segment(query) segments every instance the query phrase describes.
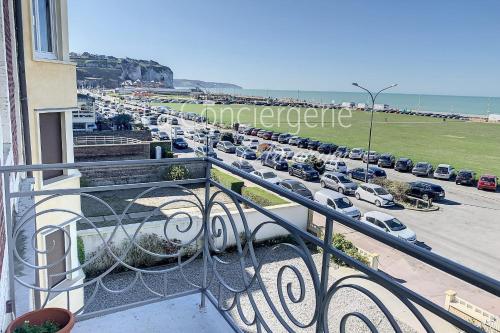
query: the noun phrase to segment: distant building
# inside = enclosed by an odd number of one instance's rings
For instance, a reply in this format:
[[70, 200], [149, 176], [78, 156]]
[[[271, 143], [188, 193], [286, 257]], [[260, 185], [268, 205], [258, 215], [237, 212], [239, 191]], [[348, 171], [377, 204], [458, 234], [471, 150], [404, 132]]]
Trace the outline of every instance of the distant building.
[[73, 131], [92, 131], [96, 129], [96, 112], [95, 99], [89, 95], [83, 94], [77, 94], [77, 110], [73, 111], [73, 115], [72, 119], [73, 123]]
[[488, 122], [500, 122], [500, 114], [490, 114], [488, 117]]
[[389, 105], [387, 104], [375, 104], [374, 106], [374, 110], [377, 111], [382, 111], [387, 110], [389, 109]]
[[344, 108], [349, 109], [354, 108], [356, 104], [353, 102], [342, 102], [341, 107]]

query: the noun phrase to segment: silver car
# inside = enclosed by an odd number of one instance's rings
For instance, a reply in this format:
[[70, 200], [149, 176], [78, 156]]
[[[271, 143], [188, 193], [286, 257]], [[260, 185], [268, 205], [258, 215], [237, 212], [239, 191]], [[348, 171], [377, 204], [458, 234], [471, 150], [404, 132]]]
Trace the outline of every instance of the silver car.
[[323, 188], [329, 188], [337, 191], [346, 195], [350, 194], [353, 195], [357, 188], [357, 184], [347, 177], [345, 174], [337, 172], [327, 172], [323, 174], [320, 183]]

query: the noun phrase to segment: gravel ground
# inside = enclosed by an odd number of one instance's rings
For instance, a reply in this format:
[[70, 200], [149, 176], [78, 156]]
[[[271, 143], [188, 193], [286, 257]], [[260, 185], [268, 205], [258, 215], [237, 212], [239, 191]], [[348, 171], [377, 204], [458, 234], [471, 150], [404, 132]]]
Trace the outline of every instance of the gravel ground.
[[[302, 301], [294, 305], [287, 297], [286, 284], [291, 283], [291, 289], [296, 298], [300, 296], [298, 281], [290, 269], [286, 269], [283, 275], [282, 290], [290, 310], [297, 320], [305, 324], [314, 316], [315, 302], [311, 279], [301, 258], [291, 248], [281, 246], [277, 248], [263, 246], [256, 249], [256, 254], [259, 261], [266, 254], [267, 258], [261, 270], [262, 279], [272, 302], [282, 317], [287, 318], [279, 299], [277, 283], [277, 278], [280, 268], [290, 265], [298, 268], [303, 274], [305, 285], [305, 293]], [[394, 332], [387, 320], [382, 313], [370, 299], [355, 290], [346, 288], [339, 291], [332, 300], [329, 307], [329, 327], [331, 332], [339, 332], [339, 323], [344, 314], [354, 311], [364, 314], [377, 328], [379, 332]], [[121, 293], [110, 293], [103, 290], [99, 290], [94, 301], [87, 311], [94, 311], [148, 299], [155, 296], [138, 280], [134, 286], [125, 292]], [[171, 272], [159, 274], [155, 271], [143, 275], [145, 284], [153, 291], [167, 295], [173, 294], [193, 289], [186, 281], [178, 270]], [[243, 286], [242, 273], [236, 253], [229, 253], [220, 258], [232, 264], [222, 267], [219, 263], [218, 270], [226, 283], [233, 288], [237, 289]], [[276, 318], [258, 285], [254, 284], [251, 289], [251, 294], [261, 314], [273, 332], [287, 332]], [[119, 290], [124, 288], [134, 281], [137, 275], [134, 271], [111, 275], [105, 278], [104, 283], [110, 289]], [[184, 275], [194, 283], [199, 284], [201, 280], [201, 269], [202, 261], [198, 259], [183, 267]], [[220, 290], [220, 298], [226, 304], [230, 304], [234, 295], [213, 280], [213, 274], [208, 274], [211, 281], [210, 290], [217, 298]], [[369, 332], [368, 328], [358, 319], [352, 318], [347, 321], [346, 332]], [[241, 298], [241, 308], [243, 312], [249, 319], [253, 318], [253, 312], [247, 295], [243, 294]], [[236, 322], [248, 332], [256, 331], [255, 326], [245, 326], [242, 322], [235, 307], [230, 313]], [[315, 327], [302, 329], [285, 319], [295, 331], [306, 332], [315, 332]], [[321, 254], [314, 254], [313, 258], [317, 271], [321, 270]], [[246, 262], [245, 274], [250, 277], [254, 271], [249, 259]], [[416, 332], [403, 323], [399, 322], [403, 332]], [[331, 267], [329, 281], [335, 281], [336, 270]], [[94, 287], [87, 287], [85, 291], [86, 299], [92, 294]], [[168, 266], [155, 269], [164, 269]]]

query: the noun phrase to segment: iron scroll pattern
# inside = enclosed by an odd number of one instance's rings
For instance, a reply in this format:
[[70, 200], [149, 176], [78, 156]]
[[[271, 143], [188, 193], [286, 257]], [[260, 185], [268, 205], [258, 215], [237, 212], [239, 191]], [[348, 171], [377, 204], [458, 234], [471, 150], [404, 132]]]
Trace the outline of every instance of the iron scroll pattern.
[[[361, 327], [363, 332], [414, 332], [412, 328], [398, 320], [394, 316], [378, 295], [360, 281], [376, 282], [370, 278], [370, 269], [361, 263], [330, 247], [324, 247], [317, 257], [313, 255], [310, 248], [296, 230], [282, 223], [270, 220], [260, 223], [251, 230], [240, 201], [227, 190], [219, 190], [212, 194], [208, 203], [206, 225], [208, 241], [204, 244], [207, 254], [207, 265], [211, 277], [208, 288], [213, 293], [219, 311], [228, 313], [243, 331], [261, 332], [348, 332], [353, 330], [353, 321], [358, 321], [356, 331]], [[322, 261], [316, 260], [325, 251], [331, 256], [337, 256], [349, 263], [352, 268], [361, 268], [361, 272], [342, 277], [330, 282], [328, 287], [322, 290], [320, 272]], [[340, 309], [334, 304], [336, 296], [345, 290], [350, 290], [357, 294], [358, 299], [369, 302], [378, 312], [378, 320], [357, 310], [352, 311]], [[290, 233], [289, 242], [280, 243], [268, 248], [262, 256], [257, 255], [259, 233], [268, 226], [277, 226], [285, 229]], [[384, 288], [405, 307], [421, 326], [421, 330], [427, 332], [435, 332], [428, 321], [411, 301], [390, 288]], [[274, 281], [268, 281], [268, 276], [263, 276], [266, 264], [273, 260], [273, 254], [281, 249], [289, 250], [301, 264], [299, 269], [296, 264], [285, 261], [280, 262], [279, 267], [272, 267], [276, 272]], [[216, 199], [222, 194], [229, 195], [237, 213], [230, 211], [228, 205]], [[234, 279], [230, 282], [225, 279], [224, 274], [229, 270], [241, 273], [240, 279]], [[229, 246], [233, 254], [228, 260], [226, 253]], [[306, 301], [306, 293], [310, 293], [313, 300]], [[215, 207], [219, 207], [223, 214], [213, 212]], [[241, 281], [235, 286], [234, 280]]]
[[[111, 232], [107, 236], [97, 224], [80, 212], [65, 208], [49, 208], [52, 200], [59, 198], [64, 194], [48, 195], [33, 204], [20, 215], [12, 231], [13, 253], [16, 264], [16, 271], [13, 277], [16, 282], [39, 296], [40, 301], [38, 308], [45, 308], [54, 297], [61, 296], [67, 302], [65, 306], [77, 315], [88, 314], [102, 310], [107, 305], [94, 307], [100, 301], [96, 298], [99, 292], [106, 292], [113, 295], [123, 295], [137, 287], [149, 294], [148, 298], [161, 298], [167, 296], [167, 290], [158, 290], [151, 287], [146, 280], [150, 277], [159, 279], [167, 274], [175, 274], [193, 289], [202, 288], [197, 279], [185, 274], [184, 270], [186, 266], [201, 258], [203, 249], [201, 245], [203, 233], [203, 224], [200, 217], [205, 211], [204, 206], [198, 195], [188, 188], [178, 185], [170, 185], [159, 187], [149, 187], [140, 193], [119, 213], [109, 204], [101, 198], [91, 193], [78, 193], [81, 197], [105, 208], [114, 221]], [[71, 265], [63, 272], [49, 273], [54, 267], [64, 262], [68, 265], [77, 246], [66, 225], [51, 225], [37, 226], [29, 238], [25, 229], [31, 225], [35, 226], [37, 219], [45, 215], [55, 216], [52, 214], [64, 215], [66, 220], [71, 220], [91, 226], [100, 241], [99, 248], [82, 262]], [[167, 188], [185, 191], [185, 197], [170, 199], [166, 196], [160, 204], [152, 209], [134, 225], [138, 227], [131, 233], [126, 227], [127, 214], [133, 205], [146, 196], [152, 194], [160, 188]], [[163, 226], [163, 240], [175, 249], [175, 253], [160, 253], [144, 248], [138, 241], [145, 225], [153, 220], [157, 221], [159, 215]], [[51, 287], [47, 281], [51, 278], [67, 277], [79, 274], [105, 253], [112, 261], [112, 265], [96, 276], [88, 278], [77, 284], [69, 285], [61, 283]], [[125, 260], [131, 251], [141, 252], [158, 260], [168, 260], [171, 264], [151, 268], [135, 267]], [[44, 235], [59, 231], [63, 233], [65, 241], [63, 254], [47, 263], [46, 257], [56, 250], [54, 244], [50, 245], [38, 244]], [[107, 286], [108, 278], [113, 276], [118, 267], [134, 276], [123, 286]], [[70, 293], [81, 292], [90, 290], [82, 306], [75, 308], [75, 304], [71, 304]], [[177, 210], [168, 216], [165, 211], [170, 206], [182, 202], [194, 208], [190, 211]], [[115, 238], [120, 234], [129, 244], [118, 253], [114, 246]], [[45, 283], [39, 283], [37, 278], [32, 281], [26, 278], [26, 272], [35, 272], [46, 277]], [[25, 253], [33, 253], [39, 260], [29, 260]], [[185, 222], [181, 226], [178, 222], [180, 218]], [[183, 240], [179, 240], [179, 235], [184, 235]]]

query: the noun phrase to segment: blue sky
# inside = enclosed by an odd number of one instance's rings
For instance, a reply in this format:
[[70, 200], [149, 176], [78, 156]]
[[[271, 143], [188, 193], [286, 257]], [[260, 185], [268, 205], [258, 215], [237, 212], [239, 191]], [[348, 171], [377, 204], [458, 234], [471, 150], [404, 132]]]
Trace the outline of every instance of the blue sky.
[[236, 83], [246, 88], [339, 91], [352, 91], [351, 82], [358, 82], [374, 88], [397, 82], [400, 86], [393, 92], [463, 95], [500, 96], [500, 0], [423, 0], [413, 1], [391, 0], [327, 0], [323, 1], [287, 0], [246, 1], [240, 0], [168, 0], [69, 0], [70, 50], [78, 52], [87, 51], [100, 54], [155, 60], [172, 68], [174, 77]]

